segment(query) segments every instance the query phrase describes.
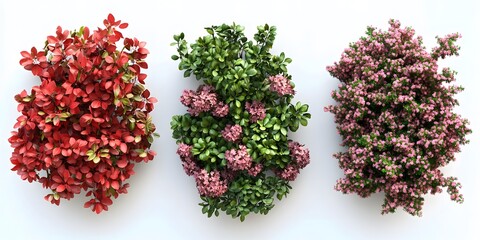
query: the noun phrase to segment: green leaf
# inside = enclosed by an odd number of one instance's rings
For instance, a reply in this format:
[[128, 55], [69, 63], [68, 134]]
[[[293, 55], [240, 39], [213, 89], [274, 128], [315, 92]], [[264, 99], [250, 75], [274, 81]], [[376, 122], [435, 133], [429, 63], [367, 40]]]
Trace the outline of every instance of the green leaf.
[[303, 126], [307, 126], [308, 124], [308, 123], [307, 119], [302, 118], [301, 120], [300, 118], [300, 124]]
[[248, 76], [253, 76], [257, 74], [257, 71], [255, 69], [251, 68], [252, 69], [248, 69], [246, 72]]
[[172, 55], [171, 58], [173, 60], [178, 60], [179, 58], [180, 57], [176, 55]]

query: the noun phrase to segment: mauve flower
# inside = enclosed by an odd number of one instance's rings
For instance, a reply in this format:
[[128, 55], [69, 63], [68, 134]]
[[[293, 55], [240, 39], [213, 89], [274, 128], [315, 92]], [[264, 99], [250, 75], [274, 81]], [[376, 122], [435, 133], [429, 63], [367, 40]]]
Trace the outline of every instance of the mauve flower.
[[227, 160], [227, 166], [231, 169], [235, 171], [240, 170], [244, 170], [248, 169], [251, 165], [252, 164], [252, 160], [250, 156], [247, 151], [247, 148], [243, 145], [239, 145], [239, 149], [235, 149], [227, 150], [225, 153], [225, 157]]
[[266, 117], [266, 111], [265, 106], [262, 102], [255, 100], [252, 103], [248, 102], [245, 104], [245, 108], [250, 114], [250, 122], [254, 123], [255, 122], [262, 120]]
[[290, 141], [288, 144], [290, 151], [290, 155], [292, 158], [296, 163], [300, 169], [302, 169], [307, 166], [310, 162], [310, 159], [309, 150], [298, 142]]
[[223, 117], [227, 115], [229, 111], [229, 109], [227, 105], [217, 99], [217, 95], [215, 92], [213, 87], [208, 85], [200, 85], [197, 91], [187, 90], [184, 91], [180, 99], [182, 104], [189, 108], [187, 111], [193, 116], [197, 116], [203, 112], [208, 112], [212, 111], [212, 115], [219, 117]]
[[274, 76], [269, 76], [268, 78], [270, 85], [270, 90], [274, 92], [275, 92], [281, 96], [288, 94], [290, 95], [294, 95], [295, 93], [289, 79], [282, 75], [278, 75]]
[[184, 157], [186, 158], [182, 158], [182, 165], [185, 172], [188, 176], [190, 176], [194, 175], [198, 172], [200, 168], [198, 166], [195, 162], [193, 158], [194, 157]]
[[254, 164], [247, 170], [249, 175], [253, 176], [254, 177], [258, 175], [263, 169], [263, 165], [259, 163], [255, 164]]
[[223, 117], [227, 116], [229, 112], [229, 106], [222, 102], [218, 102], [214, 107], [213, 112], [212, 110], [212, 115], [218, 117]]
[[278, 170], [275, 171], [275, 174], [280, 178], [287, 181], [294, 181], [299, 173], [299, 170], [296, 166], [292, 165], [287, 165], [284, 169]]
[[444, 186], [454, 201], [463, 202], [463, 197], [459, 192], [460, 185], [454, 184], [455, 178], [444, 176], [440, 169], [455, 159], [455, 153], [459, 152], [461, 145], [468, 143], [466, 137], [471, 131], [467, 126], [469, 122], [453, 112], [453, 107], [459, 103], [453, 96], [463, 88], [448, 83], [455, 81], [455, 73], [446, 67], [439, 73], [437, 59], [452, 55], [458, 55], [459, 47], [453, 43], [461, 36], [453, 33], [443, 38], [437, 38], [438, 45], [429, 54], [422, 45], [422, 37], [415, 37], [415, 31], [410, 28], [401, 28], [398, 21], [391, 20], [389, 31], [382, 31], [368, 26], [367, 36], [362, 38], [345, 50], [339, 62], [327, 68], [331, 75], [339, 79], [342, 84], [330, 95], [338, 103], [324, 109], [334, 114], [338, 132], [343, 136], [342, 145], [347, 146], [347, 151], [334, 154], [344, 172], [345, 176], [337, 181], [335, 189], [344, 193], [355, 193], [365, 198], [375, 192], [384, 191], [385, 197], [382, 213], [389, 213], [401, 208], [413, 215], [421, 215], [425, 194], [441, 192]]
[[223, 129], [221, 133], [224, 139], [230, 142], [234, 142], [241, 138], [242, 131], [242, 127], [239, 125], [238, 124], [234, 125], [227, 124], [225, 128]]
[[181, 144], [178, 144], [177, 153], [180, 157], [185, 158], [192, 157], [192, 153], [191, 152], [192, 146], [183, 143], [179, 143]]
[[214, 171], [208, 172], [204, 169], [202, 169], [194, 175], [196, 180], [197, 188], [201, 196], [214, 197], [219, 197], [224, 194], [227, 190], [227, 186], [226, 181], [222, 180], [221, 179], [220, 173], [218, 171]]

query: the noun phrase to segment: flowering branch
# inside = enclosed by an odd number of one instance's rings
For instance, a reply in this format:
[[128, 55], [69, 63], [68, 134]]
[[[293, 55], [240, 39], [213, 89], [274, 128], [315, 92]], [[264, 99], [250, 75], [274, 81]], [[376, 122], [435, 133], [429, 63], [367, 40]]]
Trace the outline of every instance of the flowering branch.
[[442, 187], [446, 187], [453, 201], [463, 203], [463, 195], [458, 193], [461, 186], [454, 177], [445, 177], [439, 168], [455, 160], [454, 154], [460, 151], [460, 146], [469, 143], [465, 136], [472, 131], [467, 127], [468, 121], [452, 111], [453, 107], [459, 103], [453, 96], [464, 89], [462, 87], [443, 84], [455, 81], [455, 72], [445, 67], [439, 74], [437, 62], [438, 58], [458, 54], [459, 47], [453, 44], [461, 35], [453, 33], [444, 38], [437, 38], [439, 45], [429, 53], [422, 47], [422, 37], [414, 37], [415, 31], [410, 28], [401, 29], [398, 21], [391, 20], [389, 31], [382, 31], [371, 27], [367, 27], [367, 36], [354, 43], [343, 53], [339, 62], [326, 68], [332, 75], [341, 81], [338, 90], [332, 92], [332, 97], [338, 104], [329, 106], [324, 109], [334, 114], [337, 128], [343, 139], [342, 145], [347, 147], [347, 151], [333, 155], [339, 160], [340, 166], [344, 171], [345, 177], [338, 180], [335, 189], [344, 193], [356, 193], [365, 198], [373, 193], [383, 191], [385, 195], [382, 213], [392, 213], [399, 207], [413, 215], [421, 215], [425, 194], [442, 192]]

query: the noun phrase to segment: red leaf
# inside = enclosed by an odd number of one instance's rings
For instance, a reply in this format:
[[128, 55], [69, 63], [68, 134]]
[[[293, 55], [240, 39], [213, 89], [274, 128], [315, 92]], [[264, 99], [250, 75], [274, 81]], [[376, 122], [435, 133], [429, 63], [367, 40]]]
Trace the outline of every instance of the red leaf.
[[141, 82], [144, 82], [144, 80], [147, 76], [147, 74], [140, 73], [138, 76], [138, 80]]
[[40, 76], [42, 74], [43, 70], [39, 65], [33, 65], [32, 69], [31, 69], [34, 76]]
[[124, 29], [128, 27], [128, 23], [123, 23], [119, 25], [119, 27], [120, 29]]
[[111, 64], [112, 63], [114, 62], [113, 58], [110, 56], [106, 56], [105, 59], [106, 62]]
[[96, 203], [95, 206], [95, 212], [98, 214], [102, 212], [103, 211], [103, 207], [100, 203]]
[[111, 81], [107, 81], [105, 84], [105, 89], [108, 89], [112, 86], [113, 82]]
[[77, 60], [81, 67], [84, 68], [85, 68], [87, 64], [87, 60], [85, 56], [82, 51], [80, 51], [77, 57]]
[[147, 99], [149, 100], [148, 101], [151, 103], [157, 103], [158, 101], [155, 97], [151, 97]]
[[54, 175], [52, 178], [53, 181], [57, 183], [61, 183], [62, 181], [61, 177], [57, 175]]
[[127, 166], [128, 162], [126, 159], [121, 159], [116, 162], [116, 163], [119, 168], [125, 168]]
[[61, 153], [61, 149], [59, 147], [55, 147], [57, 148], [54, 148], [52, 154], [53, 152], [53, 156], [59, 155]]
[[71, 109], [77, 108], [78, 107], [80, 103], [78, 102], [72, 102], [69, 107]]
[[86, 93], [88, 94], [92, 93], [95, 87], [93, 84], [88, 84], [86, 87]]
[[119, 67], [120, 67], [127, 63], [128, 61], [128, 57], [124, 55], [122, 55], [119, 59], [118, 57], [117, 64]]
[[[84, 207], [85, 208], [89, 208], [94, 204], [94, 200], [92, 198], [92, 200], [85, 202]], [[87, 194], [88, 197], [90, 193], [91, 196], [91, 192], [90, 190]]]
[[149, 51], [145, 48], [139, 48], [138, 51], [140, 54], [149, 54]]
[[116, 190], [118, 190], [120, 186], [119, 185], [118, 181], [112, 181], [111, 183], [111, 187]]
[[107, 205], [112, 205], [113, 203], [113, 202], [110, 198], [106, 197], [101, 200], [101, 201], [103, 204], [109, 206]]
[[142, 67], [140, 68], [148, 69], [148, 64], [145, 62], [137, 62], [138, 66]]
[[56, 89], [56, 85], [54, 81], [49, 81], [48, 83], [42, 86], [42, 93], [46, 95], [50, 95], [54, 93]]
[[124, 139], [124, 141], [128, 143], [133, 142], [135, 138], [132, 136], [125, 136]]
[[128, 149], [127, 150], [127, 145], [125, 143], [121, 143], [120, 145], [120, 149], [123, 153], [127, 153]]
[[55, 44], [59, 41], [56, 37], [52, 36], [48, 36], [47, 39], [48, 43], [51, 44]]
[[59, 193], [64, 191], [65, 189], [65, 185], [61, 184], [63, 185], [58, 185], [56, 189], [57, 193], [58, 191]]
[[30, 53], [26, 51], [21, 51], [21, 55], [25, 58], [31, 58], [32, 57]]
[[94, 108], [99, 108], [101, 106], [101, 102], [98, 100], [96, 100], [92, 102], [91, 107]]
[[115, 18], [111, 13], [107, 16], [109, 17], [107, 18], [110, 23], [114, 23], [115, 22]]
[[84, 31], [83, 29], [84, 34], [83, 35], [84, 39], [87, 39], [89, 37], [90, 33], [90, 32], [88, 27], [84, 27]]
[[149, 98], [150, 96], [150, 92], [147, 88], [142, 94], [143, 97], [145, 98]]
[[53, 144], [51, 143], [47, 143], [44, 145], [47, 150], [52, 150], [53, 148]]

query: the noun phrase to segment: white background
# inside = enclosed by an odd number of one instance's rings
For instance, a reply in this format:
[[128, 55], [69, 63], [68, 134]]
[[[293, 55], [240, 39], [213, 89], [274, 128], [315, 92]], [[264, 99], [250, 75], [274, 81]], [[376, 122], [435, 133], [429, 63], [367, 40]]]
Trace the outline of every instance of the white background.
[[[134, 1], [4, 1], [0, 2], [0, 51], [1, 55], [0, 88], [0, 239], [246, 239], [479, 239], [480, 185], [478, 150], [480, 127], [478, 108], [480, 101], [478, 71], [479, 67], [480, 19], [480, 6], [474, 1], [330, 1], [314, 5], [309, 1]], [[110, 12], [130, 24], [123, 35], [145, 40], [151, 53], [147, 59], [149, 64], [147, 86], [159, 100], [153, 115], [161, 138], [154, 141], [153, 148], [159, 153], [152, 163], [136, 165], [136, 174], [131, 179], [129, 193], [115, 200], [109, 211], [98, 215], [82, 207], [86, 198], [80, 195], [70, 201], [63, 201], [58, 208], [42, 198], [48, 192], [37, 183], [33, 184], [23, 181], [12, 171], [9, 159], [12, 151], [7, 140], [18, 115], [13, 95], [38, 83], [37, 79], [19, 65], [20, 51], [29, 49], [33, 46], [42, 47], [47, 35], [54, 35], [57, 25], [71, 30], [85, 25], [94, 30]], [[403, 26], [412, 26], [423, 38], [428, 51], [434, 46], [436, 34], [442, 36], [457, 31], [462, 34], [460, 56], [441, 61], [442, 66], [449, 66], [458, 71], [457, 83], [463, 85], [466, 90], [458, 96], [461, 106], [455, 110], [470, 120], [474, 133], [469, 136], [471, 143], [463, 148], [456, 161], [444, 169], [445, 173], [460, 177], [466, 202], [461, 205], [451, 202], [447, 193], [426, 197], [423, 217], [413, 217], [400, 210], [396, 214], [381, 215], [382, 193], [363, 199], [355, 195], [343, 195], [333, 189], [335, 181], [343, 175], [331, 154], [341, 150], [332, 115], [323, 111], [323, 107], [333, 103], [329, 95], [338, 83], [324, 68], [338, 60], [343, 49], [364, 34], [367, 24], [386, 29], [390, 18], [399, 19]], [[187, 177], [183, 172], [169, 126], [171, 115], [185, 113], [185, 109], [178, 101], [183, 89], [196, 87], [195, 79], [185, 79], [170, 56], [175, 53], [175, 48], [169, 46], [173, 35], [183, 31], [190, 42], [204, 34], [204, 27], [233, 21], [245, 27], [250, 39], [258, 25], [266, 23], [278, 26], [278, 34], [273, 50], [276, 54], [283, 51], [295, 61], [289, 66], [297, 91], [296, 100], [308, 103], [313, 117], [307, 126], [291, 136], [311, 149], [311, 163], [292, 184], [293, 189], [288, 197], [277, 204], [268, 215], [249, 215], [244, 223], [224, 215], [209, 219], [201, 213], [200, 202], [193, 178]]]

